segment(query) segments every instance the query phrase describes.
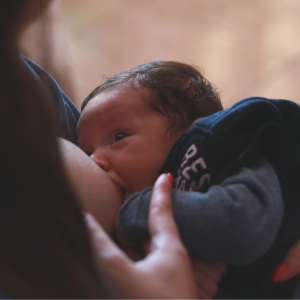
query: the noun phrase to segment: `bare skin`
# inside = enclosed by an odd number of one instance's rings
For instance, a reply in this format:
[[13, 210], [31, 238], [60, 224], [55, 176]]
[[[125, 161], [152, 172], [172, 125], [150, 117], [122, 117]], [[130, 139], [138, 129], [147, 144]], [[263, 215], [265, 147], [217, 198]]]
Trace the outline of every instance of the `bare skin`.
[[145, 93], [133, 90], [127, 83], [109, 91], [106, 91], [98, 95], [88, 103], [79, 120], [77, 129], [78, 137], [78, 146], [100, 167], [107, 172], [108, 176], [121, 187], [124, 200], [131, 194], [153, 185], [159, 174], [167, 155], [176, 141], [183, 134], [183, 130], [178, 131], [171, 136], [166, 133], [169, 126], [169, 119], [164, 116], [156, 114], [149, 110], [144, 101]]
[[84, 211], [91, 213], [109, 235], [113, 238], [114, 226], [114, 220], [122, 202], [122, 197], [120, 188], [116, 185], [104, 171], [79, 148], [75, 145], [63, 139], [59, 139], [59, 144], [61, 152], [62, 161], [65, 168], [68, 179]]

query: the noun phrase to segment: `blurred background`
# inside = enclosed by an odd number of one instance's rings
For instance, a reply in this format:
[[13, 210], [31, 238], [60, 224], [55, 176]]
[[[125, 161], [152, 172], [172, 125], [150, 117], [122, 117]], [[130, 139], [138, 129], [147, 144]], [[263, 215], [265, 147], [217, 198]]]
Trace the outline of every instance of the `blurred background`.
[[26, 30], [18, 43], [22, 53], [38, 63], [49, 72], [78, 107], [89, 93], [109, 76], [128, 68], [153, 60], [174, 60], [195, 65], [203, 70], [205, 77], [212, 82], [219, 92], [225, 109], [245, 97], [254, 96], [288, 99], [300, 103], [300, 0], [294, 0], [122, 0], [53, 0], [46, 13]]

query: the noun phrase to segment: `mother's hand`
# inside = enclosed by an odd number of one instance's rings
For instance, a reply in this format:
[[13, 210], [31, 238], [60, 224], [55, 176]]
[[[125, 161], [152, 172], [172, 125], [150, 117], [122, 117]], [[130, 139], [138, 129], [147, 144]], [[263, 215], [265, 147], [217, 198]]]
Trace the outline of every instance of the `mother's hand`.
[[300, 237], [297, 241], [289, 251], [282, 263], [278, 265], [274, 272], [271, 280], [274, 282], [283, 282], [288, 280], [292, 278], [300, 273]]
[[192, 265], [197, 286], [197, 295], [198, 299], [212, 299], [217, 293], [219, 289], [218, 284], [221, 279], [227, 272], [227, 265], [223, 263], [209, 263], [203, 262], [195, 259], [192, 261]]
[[150, 253], [143, 260], [136, 262], [132, 262], [114, 243], [91, 215], [88, 213], [85, 219], [90, 234], [91, 242], [93, 247], [95, 260], [99, 273], [101, 287], [108, 298], [196, 298], [196, 286], [193, 277], [191, 263], [187, 252], [180, 240], [179, 233], [174, 221], [172, 213], [171, 198], [171, 186], [166, 175], [164, 174], [159, 177], [154, 186], [149, 213], [149, 230], [151, 238], [150, 247]]

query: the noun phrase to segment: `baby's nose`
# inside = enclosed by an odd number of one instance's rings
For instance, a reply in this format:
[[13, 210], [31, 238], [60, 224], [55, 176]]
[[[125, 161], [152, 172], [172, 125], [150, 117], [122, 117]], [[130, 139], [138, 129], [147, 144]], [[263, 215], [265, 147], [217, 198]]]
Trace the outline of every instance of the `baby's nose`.
[[103, 158], [104, 157], [99, 157], [93, 154], [89, 156], [91, 157], [90, 158], [100, 167], [105, 171], [107, 172], [109, 169], [109, 165], [108, 161]]

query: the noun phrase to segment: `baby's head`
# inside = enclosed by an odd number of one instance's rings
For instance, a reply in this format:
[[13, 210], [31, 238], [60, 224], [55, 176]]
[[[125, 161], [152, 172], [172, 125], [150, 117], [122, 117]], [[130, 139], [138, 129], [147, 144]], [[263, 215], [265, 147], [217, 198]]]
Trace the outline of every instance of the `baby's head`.
[[78, 145], [84, 151], [102, 168], [106, 171], [110, 178], [121, 187], [125, 198], [132, 193], [153, 185], [170, 150], [178, 138], [191, 127], [195, 120], [208, 116], [223, 109], [218, 94], [198, 70], [187, 64], [169, 61], [161, 61], [144, 64], [122, 72], [109, 78], [89, 95], [83, 103], [81, 116], [78, 126]]

